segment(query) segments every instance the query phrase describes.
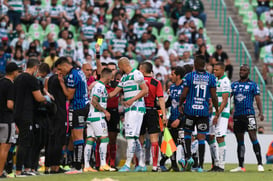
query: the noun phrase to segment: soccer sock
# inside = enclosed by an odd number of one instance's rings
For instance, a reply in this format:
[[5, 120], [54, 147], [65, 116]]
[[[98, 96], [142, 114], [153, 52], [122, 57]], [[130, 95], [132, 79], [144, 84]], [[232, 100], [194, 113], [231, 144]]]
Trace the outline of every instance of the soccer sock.
[[194, 162], [193, 166], [191, 167], [196, 168], [198, 167], [198, 157], [197, 153], [196, 153], [192, 155]]
[[198, 141], [198, 145], [199, 159], [199, 165], [202, 169], [203, 167], [204, 160], [205, 146], [205, 140], [200, 140]]
[[191, 156], [191, 135], [185, 135], [184, 140], [185, 140], [186, 152], [185, 158], [186, 160], [190, 158]]
[[239, 166], [242, 167], [244, 167], [244, 160], [245, 148], [244, 141], [239, 141], [238, 144], [237, 150], [237, 154], [239, 162]]
[[89, 168], [90, 167], [90, 163], [89, 165], [92, 150], [93, 144], [94, 142], [90, 140], [87, 140], [86, 143], [84, 150], [84, 164], [85, 168]]
[[252, 142], [253, 146], [253, 149], [257, 159], [258, 163], [258, 165], [261, 165], [262, 163], [261, 153], [260, 144], [259, 144], [258, 140], [256, 140]]
[[171, 159], [171, 163], [172, 167], [179, 167], [177, 166], [176, 157], [176, 151], [175, 151], [170, 158]]
[[108, 142], [107, 148], [106, 161], [107, 164], [109, 164], [110, 160], [110, 144]]
[[105, 138], [101, 139], [100, 147], [99, 148], [100, 158], [101, 166], [102, 166], [106, 165], [106, 161], [107, 147], [109, 140], [108, 136], [107, 138]]
[[208, 141], [208, 142], [210, 149], [212, 160], [213, 166], [219, 166], [219, 153], [217, 144], [215, 139], [214, 139], [210, 141]]
[[82, 169], [81, 168], [82, 159], [83, 153], [84, 144], [84, 140], [77, 140], [73, 142], [74, 148], [74, 158], [73, 156], [74, 167], [78, 170]]
[[153, 161], [153, 166], [156, 167], [158, 162], [158, 155], [159, 149], [158, 142], [154, 142], [150, 144], [152, 145], [151, 148], [152, 155]]
[[97, 141], [96, 144], [95, 153], [96, 167], [99, 168], [100, 166], [100, 153], [99, 155], [100, 142]]
[[225, 142], [220, 143], [218, 144], [219, 148], [219, 167], [223, 169], [224, 169], [225, 165], [226, 153], [226, 146]]
[[144, 157], [145, 153], [145, 149], [143, 149], [143, 144], [142, 146], [138, 138], [136, 138], [135, 141], [135, 151], [136, 157], [139, 161], [139, 166], [144, 167], [145, 165], [145, 157], [144, 159], [145, 155]]
[[130, 137], [131, 138], [127, 138], [127, 155], [126, 155], [127, 157], [125, 165], [130, 168], [131, 163], [133, 156], [134, 158], [135, 148], [135, 142], [134, 138]]
[[116, 144], [109, 144], [110, 146], [109, 145], [110, 153], [110, 166], [115, 167], [116, 153], [116, 148], [117, 150]]

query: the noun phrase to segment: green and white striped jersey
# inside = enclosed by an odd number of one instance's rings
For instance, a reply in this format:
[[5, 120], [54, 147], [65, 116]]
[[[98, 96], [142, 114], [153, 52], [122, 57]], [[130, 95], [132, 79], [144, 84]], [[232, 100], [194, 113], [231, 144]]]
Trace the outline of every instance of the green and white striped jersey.
[[128, 43], [126, 39], [121, 39], [115, 38], [110, 40], [110, 44], [112, 47], [113, 52], [118, 52], [118, 51], [122, 53], [124, 56], [125, 54], [127, 46], [128, 48]]
[[183, 56], [183, 53], [186, 51], [192, 52], [190, 51], [192, 51], [192, 47], [191, 44], [185, 43], [182, 44], [178, 42], [175, 42], [174, 45], [174, 49], [176, 52], [178, 56]]
[[84, 25], [81, 31], [82, 31], [85, 38], [88, 39], [93, 39], [95, 34], [97, 31], [96, 27], [93, 25]]
[[75, 5], [74, 5], [70, 7], [69, 6], [65, 6], [64, 8], [64, 12], [65, 11], [67, 16], [69, 17], [67, 18], [73, 19], [77, 18], [75, 16], [76, 10], [79, 8]]
[[[140, 85], [144, 83], [145, 83], [143, 74], [139, 71], [135, 69], [131, 69], [133, 70], [128, 74], [124, 74], [121, 79], [121, 80], [118, 85], [118, 87], [122, 88], [124, 93], [124, 101], [126, 101], [136, 96], [141, 90]], [[125, 108], [125, 112], [132, 111], [138, 111], [145, 112], [145, 106], [144, 99], [143, 97], [133, 103], [130, 107]]]
[[[108, 94], [104, 83], [100, 81], [97, 81], [97, 82], [94, 86], [92, 90], [90, 95], [91, 101], [94, 96], [98, 98], [98, 103], [100, 104], [101, 108], [102, 106], [105, 110], [107, 106], [107, 102]], [[92, 104], [90, 104], [90, 108], [87, 121], [89, 121], [93, 122], [98, 121], [105, 117], [105, 114], [96, 109]]]
[[60, 13], [64, 12], [63, 11], [63, 9], [61, 5], [57, 5], [53, 7], [53, 6], [50, 5], [48, 6], [46, 11], [49, 12], [50, 16], [60, 16]]
[[140, 41], [140, 43], [139, 41], [136, 45], [136, 53], [139, 53], [146, 56], [147, 57], [151, 56], [153, 54], [151, 53], [155, 53], [156, 49], [156, 47], [155, 43], [151, 42], [153, 41], [148, 41], [144, 43]]
[[146, 24], [145, 22], [144, 25], [140, 26], [138, 22], [137, 21], [134, 25], [134, 30], [133, 31], [137, 36], [138, 40], [139, 39], [141, 38], [143, 33], [147, 31], [146, 30], [148, 26], [147, 22]]
[[23, 0], [8, 0], [8, 5], [12, 7], [14, 11], [19, 12], [23, 12], [24, 9]]
[[[145, 8], [141, 10], [141, 12], [143, 15], [148, 14], [158, 14], [159, 13], [157, 9], [155, 8]], [[156, 22], [157, 20], [158, 19], [152, 16], [148, 16], [150, 17], [146, 18], [146, 21], [149, 22]]]
[[[221, 104], [223, 99], [221, 94], [228, 93], [229, 95], [228, 101], [226, 106], [222, 112], [220, 116], [224, 118], [229, 118], [230, 114], [230, 99], [231, 89], [231, 85], [230, 81], [226, 75], [225, 75], [218, 79], [217, 78], [216, 87], [216, 91], [218, 99], [218, 106], [219, 108]], [[213, 106], [213, 115], [215, 115], [215, 109]]]

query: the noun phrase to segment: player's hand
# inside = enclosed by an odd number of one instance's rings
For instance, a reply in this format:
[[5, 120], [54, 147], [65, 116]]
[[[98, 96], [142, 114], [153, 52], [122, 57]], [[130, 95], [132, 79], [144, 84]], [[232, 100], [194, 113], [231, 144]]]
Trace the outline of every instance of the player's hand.
[[214, 116], [213, 121], [213, 125], [216, 125], [218, 121], [219, 116], [218, 118], [218, 116]]
[[179, 126], [180, 122], [179, 118], [178, 120], [177, 118], [171, 125], [172, 128], [177, 128]]
[[63, 83], [64, 83], [63, 75], [62, 74], [58, 74], [58, 77], [60, 84]]
[[184, 106], [182, 105], [183, 106], [179, 106], [179, 112], [182, 114], [184, 114]]
[[168, 122], [168, 120], [165, 114], [164, 116], [163, 114], [162, 121], [165, 126], [167, 126]]
[[100, 46], [97, 42], [95, 45], [96, 52], [100, 52]]
[[132, 99], [127, 100], [129, 101], [124, 102], [124, 106], [126, 107], [130, 107], [134, 102], [134, 100]]
[[111, 114], [107, 111], [104, 112], [107, 122], [108, 121], [110, 121]]
[[261, 113], [259, 113], [260, 121], [264, 121], [264, 115]]

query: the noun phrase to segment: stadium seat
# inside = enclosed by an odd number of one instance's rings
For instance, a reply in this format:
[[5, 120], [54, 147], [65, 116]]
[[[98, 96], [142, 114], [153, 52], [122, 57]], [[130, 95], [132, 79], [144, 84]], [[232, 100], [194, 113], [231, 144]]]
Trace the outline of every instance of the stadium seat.
[[254, 29], [257, 28], [257, 20], [254, 19], [252, 20], [251, 21], [248, 25], [247, 28], [247, 32], [251, 34], [252, 34]]
[[139, 64], [139, 62], [133, 59], [130, 60], [130, 66], [131, 64], [132, 68], [137, 68]]
[[252, 20], [257, 20], [258, 18], [257, 19], [257, 15], [254, 11], [251, 11], [247, 12], [247, 13], [243, 15], [243, 24], [247, 25], [252, 22], [250, 21]]
[[52, 0], [41, 0], [41, 5], [44, 9], [45, 8], [50, 5], [51, 1]]
[[32, 24], [31, 26], [30, 24], [29, 31], [29, 32], [38, 31], [43, 31], [43, 29], [41, 25], [39, 24]]
[[215, 49], [213, 45], [209, 44], [206, 45], [207, 51], [211, 56], [215, 51]]
[[156, 36], [156, 37], [160, 36], [158, 34], [158, 29], [154, 27], [152, 29], [152, 34]]
[[44, 32], [42, 26], [39, 24], [32, 24], [29, 28], [28, 34], [31, 39], [33, 40], [35, 39], [39, 39], [41, 43], [43, 41], [44, 37]]
[[77, 43], [76, 41], [76, 48], [78, 49], [82, 49], [83, 47], [83, 45], [82, 41], [78, 41]]
[[247, 12], [253, 11], [253, 10], [252, 6], [248, 3], [244, 3], [240, 5], [242, 6], [239, 7], [239, 15], [244, 16], [242, 15], [249, 13]]
[[40, 42], [41, 44], [44, 40], [44, 33], [42, 32], [37, 31], [33, 32], [29, 34], [29, 39], [30, 37], [31, 41], [38, 39]]
[[258, 5], [257, 1], [256, 0], [252, 0], [251, 4], [252, 4], [253, 7], [257, 7]]
[[260, 20], [262, 20], [265, 25], [266, 20], [270, 15], [270, 13], [268, 11], [263, 13], [262, 14], [260, 18]]
[[244, 3], [249, 3], [249, 0], [236, 0], [234, 1], [235, 7], [239, 8], [237, 7], [239, 7]]
[[174, 35], [174, 31], [173, 31], [172, 27], [168, 26], [164, 26], [160, 31], [160, 35], [166, 35], [167, 34]]
[[168, 18], [163, 17], [159, 19], [158, 22], [160, 22], [164, 24], [166, 26], [171, 26], [171, 22], [169, 18]]
[[201, 28], [199, 27], [204, 27], [203, 24], [203, 23], [199, 18], [198, 20], [197, 29]]
[[26, 25], [22, 24], [21, 23], [22, 29], [25, 33], [28, 33]]
[[55, 41], [58, 37], [58, 35], [60, 31], [59, 26], [58, 26], [54, 24], [49, 24], [46, 28], [45, 33], [46, 35], [51, 32], [52, 33], [54, 34], [54, 37], [53, 37]]
[[260, 49], [260, 53], [259, 57], [260, 59], [264, 59], [266, 52], [265, 47], [263, 47]]

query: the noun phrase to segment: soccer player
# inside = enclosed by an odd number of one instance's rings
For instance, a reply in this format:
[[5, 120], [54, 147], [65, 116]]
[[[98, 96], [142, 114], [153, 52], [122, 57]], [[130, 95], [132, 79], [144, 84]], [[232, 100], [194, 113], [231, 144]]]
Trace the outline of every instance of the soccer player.
[[144, 142], [144, 134], [146, 133], [146, 129], [147, 129], [150, 136], [153, 161], [153, 166], [152, 170], [153, 172], [157, 172], [158, 170], [157, 165], [159, 150], [158, 139], [160, 131], [159, 121], [159, 117], [156, 106], [156, 99], [158, 98], [160, 108], [161, 108], [164, 123], [167, 123], [167, 121], [165, 109], [165, 99], [164, 101], [162, 86], [160, 82], [152, 77], [152, 71], [153, 67], [151, 63], [147, 62], [145, 62], [140, 65], [140, 72], [142, 72], [143, 73], [145, 82], [149, 89], [149, 91], [148, 96], [144, 97], [145, 104], [146, 108], [146, 112], [144, 115], [143, 121], [140, 134], [140, 141], [143, 146]]
[[118, 62], [118, 67], [124, 74], [120, 82], [113, 92], [109, 92], [109, 98], [116, 96], [122, 89], [124, 93], [125, 118], [124, 122], [125, 130], [125, 136], [127, 140], [127, 159], [125, 165], [118, 171], [122, 172], [126, 172], [130, 171], [130, 165], [135, 153], [139, 161], [139, 166], [135, 167], [135, 171], [145, 171], [145, 165], [144, 161], [141, 156], [142, 152], [142, 148], [140, 144], [139, 137], [141, 127], [145, 110], [144, 96], [148, 93], [148, 88], [144, 80], [142, 73], [137, 70], [132, 68], [130, 64], [129, 59], [125, 57], [121, 57]]
[[[230, 102], [231, 86], [230, 81], [226, 75], [225, 74], [225, 67], [224, 63], [221, 62], [214, 65], [214, 74], [217, 78], [216, 86], [216, 91], [218, 99], [219, 109], [219, 117], [216, 125], [211, 124], [210, 127], [210, 139], [209, 143], [214, 143], [209, 145], [212, 153], [211, 154], [218, 157], [214, 159], [215, 163], [214, 162], [214, 167], [209, 171], [217, 171], [222, 172], [224, 171], [225, 161], [226, 150], [225, 139], [224, 139], [227, 132], [228, 122], [228, 121], [230, 114]], [[215, 141], [215, 137], [218, 144], [218, 148], [217, 146], [212, 146], [210, 145], [214, 145]], [[214, 119], [215, 111], [215, 109], [213, 109], [213, 115], [211, 119], [212, 120]]]
[[[179, 130], [181, 130], [182, 126], [181, 123], [182, 125], [179, 109], [179, 102], [183, 89], [183, 80], [182, 80], [185, 74], [185, 69], [182, 67], [177, 66], [173, 69], [171, 73], [171, 80], [173, 83], [170, 87], [170, 94], [168, 99], [166, 103], [166, 107], [171, 107], [170, 116], [168, 121], [168, 125], [167, 125], [174, 140], [177, 145], [178, 138], [178, 134]], [[179, 171], [176, 160], [176, 153], [175, 151], [171, 157], [171, 166], [174, 171]], [[162, 172], [167, 171], [167, 168], [164, 166], [166, 161], [169, 158], [164, 155], [163, 155], [161, 160], [160, 161], [160, 168]]]
[[18, 74], [19, 67], [14, 63], [12, 62], [7, 65], [5, 69], [6, 73], [5, 77], [1, 78], [0, 81], [0, 178], [5, 178], [7, 177], [3, 172], [5, 164], [11, 144], [13, 144], [16, 142], [15, 137], [15, 129], [16, 131], [15, 124], [13, 119], [14, 97], [14, 87], [13, 82], [16, 77]]
[[102, 71], [100, 80], [94, 86], [91, 93], [91, 103], [90, 110], [88, 115], [87, 134], [87, 142], [85, 148], [85, 166], [84, 171], [86, 172], [90, 171], [91, 172], [97, 172], [92, 168], [91, 168], [89, 164], [91, 151], [95, 140], [100, 138], [100, 145], [99, 149], [100, 157], [100, 161], [101, 165], [99, 169], [101, 171], [114, 171], [106, 162], [107, 147], [109, 140], [108, 136], [108, 132], [106, 120], [109, 121], [111, 116], [111, 114], [106, 110], [108, 94], [105, 85], [111, 81], [112, 77], [112, 71], [108, 68], [104, 68]]
[[234, 132], [238, 143], [237, 150], [237, 154], [239, 163], [239, 167], [238, 167], [229, 171], [231, 172], [245, 172], [244, 163], [245, 146], [244, 143], [244, 133], [247, 131], [251, 140], [253, 145], [253, 149], [257, 159], [258, 163], [258, 171], [263, 173], [264, 169], [262, 163], [260, 144], [258, 143], [256, 132], [257, 128], [255, 115], [255, 111], [253, 105], [254, 97], [259, 111], [260, 122], [264, 120], [262, 109], [262, 104], [260, 98], [260, 90], [256, 83], [250, 80], [249, 77], [250, 72], [250, 68], [246, 63], [240, 67], [240, 80], [233, 82], [231, 86], [232, 92], [231, 96], [234, 96], [234, 106], [235, 110], [234, 115]]
[[[196, 126], [197, 130], [198, 147], [199, 157], [199, 165], [198, 172], [203, 172], [203, 167], [205, 147], [205, 141], [206, 135], [209, 130], [209, 99], [212, 98], [212, 103], [216, 110], [216, 114], [214, 117], [213, 123], [216, 124], [219, 116], [218, 107], [218, 101], [216, 93], [216, 78], [211, 74], [205, 71], [205, 60], [203, 56], [196, 56], [194, 63], [195, 71], [187, 74], [183, 83], [184, 88], [181, 96], [180, 105], [183, 106], [182, 111], [185, 116], [185, 124], [184, 126], [185, 136], [184, 136], [186, 148], [186, 163], [179, 163], [182, 165], [186, 165], [186, 170], [190, 170], [190, 169], [194, 162], [191, 156], [191, 136], [195, 126]], [[186, 102], [184, 105], [184, 100]]]
[[[69, 119], [70, 125], [72, 122], [72, 127], [71, 134], [73, 142], [74, 150], [73, 164], [74, 168], [70, 171], [66, 172], [66, 174], [73, 174], [82, 173], [82, 169], [81, 165], [82, 163], [84, 146], [83, 131], [84, 126], [88, 115], [89, 107], [88, 95], [86, 78], [84, 74], [80, 69], [74, 68], [66, 57], [61, 57], [54, 63], [60, 73], [58, 79], [59, 77], [60, 84], [63, 91], [68, 100], [70, 100], [69, 111]], [[65, 79], [65, 82], [63, 76], [66, 76]]]
[[[34, 75], [37, 73], [40, 61], [36, 59], [29, 59], [27, 63], [27, 67], [25, 72], [21, 74], [16, 78], [14, 82], [15, 92], [15, 103], [14, 116], [15, 122], [19, 129], [19, 136], [17, 153], [16, 168], [16, 177], [36, 175], [30, 171], [31, 163], [32, 150], [33, 138], [33, 127], [34, 111], [33, 113], [34, 107], [34, 100], [38, 102], [51, 102], [50, 94], [43, 96], [42, 94], [37, 80]], [[24, 165], [24, 172], [22, 172], [22, 168]]]
[[[117, 172], [117, 168], [115, 167], [116, 153], [117, 146], [116, 144], [117, 134], [118, 134], [120, 130], [120, 126], [119, 121], [120, 123], [120, 117], [118, 109], [119, 104], [119, 100], [120, 96], [118, 95], [114, 97], [107, 100], [107, 110], [111, 115], [111, 117], [109, 121], [107, 121], [108, 132], [109, 138], [109, 142], [107, 151], [108, 153], [108, 159], [107, 164], [110, 159], [110, 164], [111, 168], [116, 170]], [[106, 85], [107, 92], [109, 93], [113, 91], [117, 86], [119, 82], [116, 79], [115, 75], [117, 71], [117, 66], [115, 63], [111, 62], [106, 66], [112, 71], [112, 75], [113, 79]]]

